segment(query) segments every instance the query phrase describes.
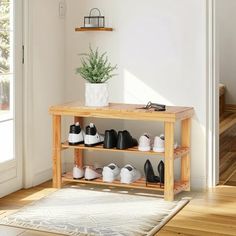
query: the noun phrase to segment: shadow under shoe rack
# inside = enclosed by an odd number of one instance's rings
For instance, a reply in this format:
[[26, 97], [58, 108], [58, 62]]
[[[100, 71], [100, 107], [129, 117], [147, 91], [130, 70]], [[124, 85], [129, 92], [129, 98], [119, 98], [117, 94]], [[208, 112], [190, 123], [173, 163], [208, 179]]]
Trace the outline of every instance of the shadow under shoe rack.
[[[155, 190], [164, 192], [164, 199], [170, 201], [174, 200], [174, 195], [180, 192], [190, 190], [190, 140], [191, 118], [193, 115], [193, 108], [189, 107], [177, 107], [173, 106], [167, 107], [166, 111], [156, 112], [158, 111], [138, 109], [144, 105], [122, 104], [110, 103], [108, 107], [97, 108], [84, 106], [81, 102], [73, 102], [60, 105], [52, 106], [49, 111], [52, 116], [53, 124], [53, 154], [52, 158], [53, 162], [53, 187], [57, 188], [61, 188], [63, 181], [77, 182], [81, 183], [105, 185], [123, 187], [134, 188], [148, 190]], [[146, 121], [155, 121], [164, 122], [165, 136], [165, 153], [156, 153], [152, 151], [144, 152], [140, 152], [136, 147], [125, 150], [109, 149], [104, 149], [102, 145], [93, 147], [85, 147], [84, 145], [70, 146], [67, 142], [61, 143], [61, 116], [73, 116], [76, 123], [78, 120], [82, 125], [84, 117], [88, 117], [110, 119], [139, 120]], [[74, 156], [76, 164], [83, 167], [83, 150], [105, 151], [112, 152], [137, 153], [145, 155], [158, 155], [164, 157], [165, 167], [165, 180], [164, 187], [160, 188], [160, 185], [150, 183], [146, 186], [145, 179], [141, 179], [131, 184], [122, 184], [118, 181], [111, 183], [105, 183], [100, 179], [89, 181], [83, 179], [79, 180], [74, 180], [71, 173], [62, 174], [61, 151], [69, 148], [74, 149]], [[174, 126], [177, 121], [181, 121], [181, 147], [174, 150]], [[174, 160], [177, 158], [181, 158], [181, 177], [179, 181], [174, 181]]]

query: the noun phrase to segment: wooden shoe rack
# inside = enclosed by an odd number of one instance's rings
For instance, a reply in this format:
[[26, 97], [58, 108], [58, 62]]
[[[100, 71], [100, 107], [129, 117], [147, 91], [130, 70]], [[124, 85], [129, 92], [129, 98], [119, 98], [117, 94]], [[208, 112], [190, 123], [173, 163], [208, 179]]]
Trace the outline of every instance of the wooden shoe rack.
[[[174, 195], [182, 191], [190, 191], [190, 141], [191, 119], [193, 115], [193, 108], [189, 107], [177, 107], [173, 106], [167, 107], [166, 111], [156, 112], [158, 111], [137, 109], [144, 106], [142, 105], [110, 103], [108, 107], [97, 108], [84, 106], [82, 103], [78, 102], [67, 103], [67, 104], [52, 106], [49, 111], [52, 116], [53, 124], [53, 154], [52, 158], [53, 162], [53, 187], [61, 189], [62, 181], [78, 182], [80, 183], [105, 185], [121, 187], [135, 188], [139, 189], [160, 191], [164, 193], [164, 199], [170, 201], [174, 200]], [[72, 146], [67, 143], [61, 141], [61, 116], [73, 116], [75, 121], [79, 121], [82, 125], [83, 121], [83, 118], [88, 117], [108, 119], [112, 119], [135, 120], [164, 122], [165, 146], [165, 153], [156, 153], [152, 151], [146, 152], [140, 152], [136, 147], [125, 150], [109, 149], [105, 149], [101, 146], [90, 147], [86, 147], [83, 145]], [[83, 166], [83, 150], [101, 151], [131, 153], [139, 153], [141, 159], [142, 156], [157, 155], [164, 157], [165, 167], [165, 182], [163, 188], [156, 184], [148, 184], [146, 187], [145, 179], [141, 179], [131, 184], [122, 184], [118, 181], [111, 183], [105, 183], [100, 179], [91, 181], [81, 180], [74, 180], [71, 173], [62, 174], [61, 151], [69, 148], [74, 150], [75, 161], [79, 166]], [[174, 128], [176, 122], [181, 122], [181, 147], [174, 150]], [[181, 177], [179, 181], [174, 181], [174, 160], [177, 158], [181, 158]]]

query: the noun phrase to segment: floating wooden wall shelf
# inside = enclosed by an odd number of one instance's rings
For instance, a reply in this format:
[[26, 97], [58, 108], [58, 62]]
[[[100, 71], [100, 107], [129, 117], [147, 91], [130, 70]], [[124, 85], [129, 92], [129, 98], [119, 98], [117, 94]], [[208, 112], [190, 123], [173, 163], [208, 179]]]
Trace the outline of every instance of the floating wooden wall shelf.
[[75, 28], [76, 33], [77, 32], [84, 31], [113, 31], [113, 28], [91, 28], [82, 27], [78, 28]]

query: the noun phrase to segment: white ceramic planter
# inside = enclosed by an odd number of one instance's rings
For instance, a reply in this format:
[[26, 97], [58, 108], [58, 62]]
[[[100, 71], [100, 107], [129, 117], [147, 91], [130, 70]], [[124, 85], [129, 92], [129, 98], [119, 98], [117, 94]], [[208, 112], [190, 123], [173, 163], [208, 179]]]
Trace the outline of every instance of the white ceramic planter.
[[108, 106], [108, 100], [109, 96], [108, 89], [108, 84], [106, 83], [98, 83], [100, 84], [92, 83], [86, 83], [85, 86], [85, 105], [88, 106], [92, 106], [99, 107]]

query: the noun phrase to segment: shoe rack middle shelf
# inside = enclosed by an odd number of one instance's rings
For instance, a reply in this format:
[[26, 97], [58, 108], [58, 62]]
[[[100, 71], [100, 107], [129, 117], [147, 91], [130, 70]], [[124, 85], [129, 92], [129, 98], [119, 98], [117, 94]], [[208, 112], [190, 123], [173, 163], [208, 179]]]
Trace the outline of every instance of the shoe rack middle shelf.
[[[75, 145], [69, 145], [69, 143], [67, 142], [65, 142], [61, 144], [61, 148], [64, 149], [69, 149], [67, 148], [76, 149], [86, 150], [95, 151], [105, 151], [116, 152], [131, 153], [147, 155], [154, 155], [158, 156], [165, 157], [165, 153], [150, 151], [140, 151], [139, 152], [138, 147], [135, 147], [123, 150], [117, 149], [116, 148], [110, 149], [104, 149], [102, 145], [98, 145], [91, 147], [87, 147], [83, 144]], [[174, 150], [174, 157], [175, 159], [180, 158], [185, 155], [188, 154], [190, 149], [186, 147], [179, 147]]]

